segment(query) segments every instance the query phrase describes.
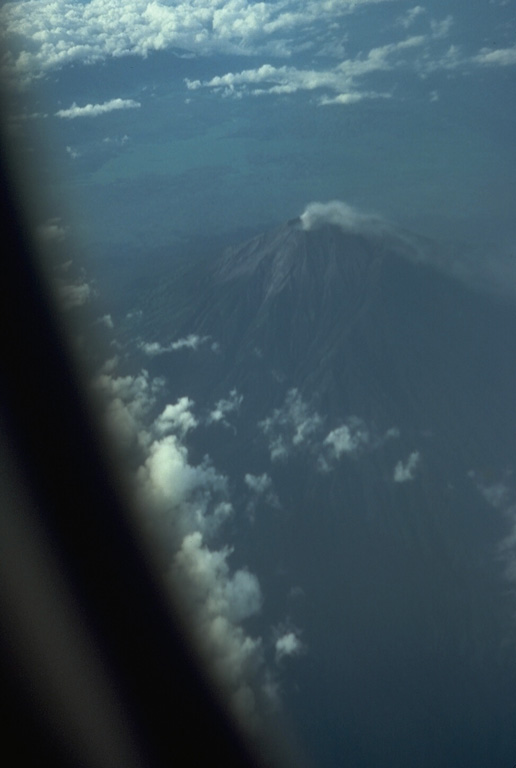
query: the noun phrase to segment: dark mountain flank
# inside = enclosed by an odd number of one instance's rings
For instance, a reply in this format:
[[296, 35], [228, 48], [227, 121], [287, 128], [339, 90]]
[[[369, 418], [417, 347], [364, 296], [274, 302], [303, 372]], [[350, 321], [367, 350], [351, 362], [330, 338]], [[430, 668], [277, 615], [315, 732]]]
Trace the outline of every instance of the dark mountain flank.
[[[234, 390], [243, 398], [239, 408], [217, 423], [206, 421], [190, 437], [191, 458], [201, 461], [206, 452], [230, 480], [235, 500], [235, 556], [257, 573], [265, 595], [262, 634], [286, 618], [302, 630], [308, 656], [284, 671], [285, 697], [314, 754], [328, 754], [327, 765], [460, 766], [498, 764], [512, 754], [509, 736], [515, 715], [514, 584], [507, 580], [508, 550], [500, 547], [510, 528], [511, 512], [494, 503], [494, 488], [512, 484], [515, 457], [516, 312], [513, 306], [451, 277], [452, 269], [437, 246], [401, 232], [347, 232], [331, 224], [307, 231], [295, 219], [210, 259], [205, 258], [165, 278], [143, 305], [142, 335], [164, 345], [193, 333], [207, 340], [196, 348], [144, 359], [153, 374], [165, 373], [172, 397], [190, 396], [202, 416]], [[270, 477], [271, 493], [253, 497], [243, 478], [248, 474]]]
[[[446, 432], [457, 451], [467, 443], [474, 454], [480, 442], [504, 453], [516, 447], [504, 408], [509, 407], [516, 382], [516, 314], [514, 308], [472, 290], [429, 264], [442, 258], [436, 246], [403, 235], [354, 233], [329, 225], [305, 232], [297, 218], [271, 232], [258, 236], [183, 274], [164, 281], [159, 295], [145, 308], [145, 331], [149, 337], [174, 338], [194, 333], [220, 344], [220, 354], [214, 355], [206, 344], [185, 366], [161, 358], [157, 365], [174, 366], [177, 394], [187, 392], [200, 401], [224, 396], [232, 387], [241, 390], [258, 416], [281, 402], [289, 388], [296, 387], [317, 404], [333, 422], [354, 413], [374, 422], [379, 429], [396, 426]], [[497, 441], [488, 439], [492, 431], [497, 434]]]

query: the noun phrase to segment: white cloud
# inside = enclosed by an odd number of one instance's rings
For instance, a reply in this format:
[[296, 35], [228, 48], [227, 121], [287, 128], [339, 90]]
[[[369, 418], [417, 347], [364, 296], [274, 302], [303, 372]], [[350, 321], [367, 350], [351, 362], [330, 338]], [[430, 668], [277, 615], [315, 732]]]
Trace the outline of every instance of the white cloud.
[[275, 645], [275, 657], [277, 662], [281, 661], [284, 658], [299, 655], [304, 651], [304, 646], [294, 631], [289, 631], [277, 638]]
[[77, 284], [70, 284], [63, 281], [57, 281], [56, 285], [58, 297], [64, 310], [69, 310], [83, 305], [90, 301], [96, 295], [91, 285], [87, 283]]
[[[200, 465], [192, 465], [182, 438], [198, 424], [192, 413], [193, 403], [187, 396], [166, 406], [155, 420], [149, 424], [149, 418], [159, 396], [163, 396], [164, 380], [151, 378], [146, 370], [139, 374], [115, 377], [102, 372], [95, 381], [94, 388], [106, 397], [105, 411], [113, 429], [119, 429], [119, 439], [126, 439], [128, 427], [131, 439], [138, 438], [142, 458], [135, 474], [135, 493], [143, 524], [152, 536], [161, 566], [172, 589], [182, 599], [201, 652], [205, 654], [216, 681], [227, 693], [237, 715], [248, 725], [253, 725], [259, 717], [260, 705], [267, 704], [266, 687], [259, 680], [260, 672], [266, 677], [261, 639], [249, 636], [241, 623], [261, 610], [262, 596], [257, 578], [244, 567], [233, 570], [228, 562], [232, 552], [228, 546], [212, 550], [207, 543], [221, 528], [234, 511], [229, 496], [227, 478], [216, 471], [207, 456]], [[272, 696], [276, 687], [272, 684], [269, 688]]]
[[[141, 504], [146, 520], [160, 549], [173, 552], [169, 575], [171, 586], [182, 597], [201, 651], [205, 654], [216, 679], [227, 692], [236, 713], [248, 724], [256, 717], [256, 675], [263, 663], [261, 639], [249, 637], [240, 623], [259, 611], [263, 601], [257, 578], [243, 567], [233, 573], [227, 561], [232, 550], [228, 547], [212, 551], [205, 542], [216, 533], [234, 511], [228, 497], [227, 480], [212, 467], [207, 459], [199, 467], [189, 464], [187, 450], [176, 435], [169, 435], [152, 443], [137, 476]], [[187, 412], [184, 407], [175, 411], [183, 415]]]
[[348, 204], [338, 200], [334, 200], [325, 203], [317, 202], [309, 203], [300, 217], [303, 230], [316, 229], [327, 224], [332, 224], [338, 226], [345, 231], [373, 232], [381, 235], [392, 228], [385, 220], [375, 214], [363, 213]]
[[387, 0], [282, 0], [278, 2], [253, 2], [249, 0], [185, 0], [169, 3], [159, 0], [93, 0], [77, 3], [72, 0], [21, 0], [4, 4], [1, 13], [1, 21], [7, 37], [17, 41], [7, 59], [8, 68], [22, 76], [33, 77], [46, 71], [77, 61], [88, 63], [111, 57], [130, 55], [147, 56], [150, 52], [170, 48], [180, 48], [199, 55], [226, 53], [245, 55], [264, 53], [279, 56], [289, 56], [293, 46], [291, 36], [296, 29], [310, 32], [317, 23], [325, 24], [355, 10], [359, 6], [383, 2]]
[[138, 482], [142, 505], [155, 511], [149, 518], [149, 522], [162, 546], [197, 530], [204, 535], [212, 535], [233, 511], [228, 499], [227, 479], [216, 471], [207, 458], [199, 466], [192, 466], [188, 461], [188, 452], [177, 435], [168, 435], [155, 441], [149, 446], [147, 457], [138, 471]]
[[512, 476], [512, 472], [505, 473], [505, 480], [488, 484], [483, 481], [482, 476], [471, 470], [467, 475], [474, 481], [476, 486], [488, 504], [505, 518], [507, 525], [506, 533], [499, 541], [497, 547], [497, 557], [503, 563], [505, 579], [515, 588], [516, 584], [516, 506], [514, 489], [507, 481], [507, 476]]
[[171, 432], [176, 432], [183, 436], [198, 425], [198, 422], [191, 412], [194, 402], [187, 397], [183, 397], [178, 400], [176, 404], [168, 404], [160, 415], [153, 423], [153, 429], [159, 435], [164, 435]]
[[269, 475], [265, 473], [258, 476], [250, 474], [246, 474], [244, 478], [245, 482], [249, 489], [258, 494], [263, 494], [271, 489], [272, 485], [272, 481]]
[[143, 342], [138, 345], [141, 350], [147, 355], [152, 357], [173, 352], [184, 349], [189, 349], [196, 351], [200, 346], [208, 341], [210, 337], [207, 336], [201, 337], [195, 334], [189, 334], [187, 337], [181, 338], [165, 346], [157, 342]]
[[416, 451], [410, 454], [406, 462], [399, 461], [395, 466], [393, 478], [395, 482], [400, 483], [408, 482], [414, 480], [415, 472], [420, 461], [420, 453]]
[[106, 137], [102, 140], [104, 144], [112, 145], [121, 146], [125, 145], [129, 140], [129, 136], [126, 134], [121, 137]]
[[96, 326], [97, 325], [105, 326], [104, 327], [109, 330], [114, 330], [114, 323], [110, 314], [105, 315], [100, 317], [95, 321]]
[[331, 97], [324, 96], [320, 98], [319, 103], [321, 106], [336, 105], [347, 105], [356, 103], [364, 99], [371, 98], [377, 98], [382, 97], [389, 98], [388, 94], [378, 94], [370, 92], [354, 92], [352, 93], [339, 93], [337, 96]]
[[263, 501], [268, 505], [276, 509], [281, 509], [281, 504], [277, 495], [274, 491], [271, 477], [265, 473], [261, 475], [254, 475], [247, 473], [244, 478], [245, 483], [253, 495], [247, 505], [247, 511], [251, 519], [254, 519], [254, 514], [259, 502]]
[[219, 400], [208, 416], [206, 424], [219, 423], [229, 427], [229, 423], [226, 418], [230, 414], [238, 411], [243, 401], [243, 396], [238, 393], [236, 389], [232, 389], [228, 398]]
[[250, 683], [263, 663], [262, 643], [259, 639], [248, 636], [240, 625], [243, 620], [259, 612], [262, 602], [261, 591], [256, 577], [243, 568], [231, 574], [227, 561], [230, 551], [227, 547], [216, 552], [206, 548], [201, 533], [195, 532], [184, 538], [180, 549], [175, 557], [170, 573], [173, 587], [182, 589], [188, 598], [187, 607], [190, 611], [193, 628], [201, 649], [206, 655], [218, 681], [228, 691], [233, 708], [246, 724], [252, 724], [256, 716], [256, 691]]
[[418, 17], [422, 16], [426, 13], [426, 9], [422, 6], [419, 5], [412, 8], [407, 11], [396, 20], [397, 25], [407, 29], [413, 25]]
[[491, 50], [484, 47], [473, 59], [474, 62], [481, 65], [496, 66], [507, 66], [516, 65], [516, 46], [509, 48]]
[[269, 441], [269, 452], [272, 461], [286, 460], [292, 450], [301, 449], [311, 449], [313, 445], [313, 439], [322, 426], [323, 420], [317, 412], [310, 409], [308, 404], [304, 402], [298, 390], [294, 388], [288, 392], [282, 407], [273, 411], [272, 415], [260, 422], [259, 427]]
[[101, 368], [100, 373], [105, 374], [109, 374], [113, 373], [116, 369], [120, 361], [118, 355], [114, 355], [114, 356], [106, 360], [103, 364]]
[[453, 16], [449, 15], [443, 19], [439, 21], [431, 20], [431, 31], [433, 39], [439, 39], [447, 37], [454, 23]]
[[70, 146], [66, 146], [65, 150], [72, 160], [74, 160], [81, 156], [80, 152], [74, 148]]
[[94, 390], [103, 398], [106, 424], [113, 437], [120, 447], [127, 448], [136, 443], [143, 444], [147, 439], [143, 427], [145, 418], [155, 404], [157, 396], [164, 387], [164, 380], [160, 378], [151, 379], [147, 371], [143, 370], [140, 374], [115, 377], [108, 372], [104, 371], [93, 381]]
[[399, 65], [396, 56], [406, 50], [422, 46], [427, 39], [423, 36], [413, 36], [402, 41], [371, 49], [367, 55], [345, 60], [329, 70], [307, 70], [285, 65], [280, 67], [264, 64], [255, 69], [244, 70], [238, 73], [229, 73], [204, 81], [186, 79], [187, 89], [194, 90], [205, 88], [213, 89], [226, 96], [239, 95], [249, 93], [256, 96], [289, 94], [299, 91], [329, 90], [337, 95], [333, 98], [324, 96], [318, 101], [322, 105], [333, 103], [350, 104], [365, 98], [389, 97], [389, 94], [380, 94], [368, 91], [357, 91], [357, 79], [374, 72], [389, 70]]
[[95, 117], [112, 111], [138, 108], [142, 105], [139, 102], [129, 99], [116, 98], [101, 104], [90, 104], [80, 107], [74, 102], [70, 108], [58, 110], [55, 114], [59, 118], [74, 119], [80, 117]]
[[511, 492], [509, 487], [506, 483], [501, 481], [489, 484], [487, 484], [483, 481], [481, 476], [472, 470], [467, 474], [474, 482], [476, 486], [490, 506], [496, 509], [503, 509], [509, 507], [511, 496]]
[[345, 456], [353, 459], [365, 452], [369, 452], [380, 449], [387, 441], [399, 438], [400, 434], [399, 430], [394, 427], [389, 429], [381, 436], [375, 435], [362, 419], [356, 416], [350, 416], [344, 424], [336, 428], [329, 433], [319, 448], [319, 454], [317, 462], [317, 469], [322, 472], [329, 472], [335, 467], [335, 463]]
[[356, 417], [350, 417], [348, 423], [330, 432], [324, 441], [324, 445], [331, 448], [332, 457], [338, 459], [344, 454], [355, 455], [370, 444], [371, 438], [369, 431], [363, 421]]
[[59, 218], [49, 219], [45, 224], [38, 226], [36, 232], [37, 236], [42, 243], [49, 243], [62, 242], [66, 237], [66, 228], [61, 225]]
[[315, 229], [329, 224], [337, 226], [346, 232], [360, 232], [379, 239], [379, 248], [386, 251], [390, 248], [395, 248], [397, 253], [412, 261], [419, 263], [429, 261], [436, 266], [449, 269], [449, 263], [436, 264], [435, 256], [429, 252], [421, 238], [415, 237], [375, 213], [363, 212], [339, 199], [326, 202], [312, 202], [308, 204], [300, 217], [302, 229], [309, 230]]

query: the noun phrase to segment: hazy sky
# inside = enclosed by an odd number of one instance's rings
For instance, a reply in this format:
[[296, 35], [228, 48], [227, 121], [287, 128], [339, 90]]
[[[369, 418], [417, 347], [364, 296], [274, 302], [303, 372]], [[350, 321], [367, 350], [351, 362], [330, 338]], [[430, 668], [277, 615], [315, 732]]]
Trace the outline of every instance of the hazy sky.
[[8, 52], [3, 64], [4, 76], [33, 99], [28, 107], [16, 104], [15, 128], [45, 137], [48, 155], [44, 175], [65, 178], [66, 198], [79, 212], [83, 237], [106, 243], [169, 244], [175, 235], [197, 230], [227, 232], [242, 226], [258, 229], [300, 213], [309, 201], [338, 199], [432, 235], [485, 237], [510, 238], [516, 199], [514, 129], [516, 106], [512, 97], [516, 68], [516, 27], [509, 2], [430, 2], [420, 5], [394, 0], [281, 0], [274, 2], [203, 0], [164, 2], [105, 0], [82, 2], [24, 0], [4, 5], [1, 13]]

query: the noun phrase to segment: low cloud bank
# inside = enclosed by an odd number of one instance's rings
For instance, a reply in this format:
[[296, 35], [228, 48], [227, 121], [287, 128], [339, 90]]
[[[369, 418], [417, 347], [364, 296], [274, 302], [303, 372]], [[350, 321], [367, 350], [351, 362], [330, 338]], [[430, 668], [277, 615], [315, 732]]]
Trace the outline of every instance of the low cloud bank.
[[218, 682], [227, 693], [236, 713], [247, 726], [258, 724], [260, 705], [273, 703], [267, 697], [264, 650], [262, 639], [249, 635], [241, 623], [261, 610], [262, 596], [258, 579], [244, 567], [233, 570], [230, 564], [232, 549], [228, 546], [213, 546], [215, 536], [218, 540], [225, 524], [234, 512], [229, 493], [228, 479], [215, 468], [207, 456], [198, 464], [191, 463], [185, 439], [189, 433], [199, 427], [200, 421], [194, 414], [195, 403], [186, 396], [161, 408], [157, 417], [152, 416], [166, 392], [164, 380], [151, 377], [145, 369], [136, 375], [114, 375], [111, 364], [109, 370], [97, 376], [93, 386], [105, 399], [105, 416], [109, 427], [122, 447], [135, 455], [139, 456], [134, 473], [135, 493], [144, 526], [155, 543], [158, 563], [175, 594], [185, 598], [184, 605], [200, 650], [206, 657]]
[[252, 724], [256, 716], [256, 692], [250, 682], [256, 675], [263, 663], [261, 639], [249, 637], [240, 625], [242, 621], [260, 611], [262, 600], [260, 586], [255, 576], [245, 569], [241, 569], [232, 574], [227, 561], [231, 551], [228, 547], [217, 551], [210, 550], [205, 544], [200, 532], [194, 532], [184, 538], [170, 571], [170, 577], [175, 588], [182, 586], [188, 599], [187, 603], [193, 624], [202, 640], [203, 648], [213, 666], [216, 675], [229, 690], [233, 709], [248, 723]]

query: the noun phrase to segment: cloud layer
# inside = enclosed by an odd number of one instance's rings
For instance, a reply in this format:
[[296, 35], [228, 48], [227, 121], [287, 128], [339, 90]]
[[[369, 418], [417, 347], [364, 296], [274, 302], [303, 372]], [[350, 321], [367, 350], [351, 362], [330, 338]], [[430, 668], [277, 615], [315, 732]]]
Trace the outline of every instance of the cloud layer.
[[[451, 67], [506, 66], [516, 64], [516, 45], [495, 49], [484, 48], [475, 54], [464, 55], [458, 45], [443, 45], [453, 29], [461, 28], [450, 16], [433, 19], [423, 6], [414, 6], [390, 21], [393, 35], [407, 34], [417, 27], [419, 33], [374, 47], [353, 57], [345, 55], [346, 17], [380, 3], [396, 7], [400, 4], [392, 0], [278, 0], [274, 2], [254, 2], [247, 0], [187, 0], [171, 3], [164, 0], [93, 0], [77, 3], [72, 0], [21, 0], [5, 3], [0, 12], [0, 20], [8, 45], [3, 70], [22, 79], [30, 79], [71, 63], [88, 63], [130, 55], [145, 57], [154, 51], [173, 49], [203, 56], [218, 54], [288, 58], [308, 52], [323, 59], [338, 58], [338, 63], [328, 68], [272, 67], [268, 62], [254, 70], [225, 74], [195, 85], [218, 89], [225, 94], [246, 93], [291, 93], [298, 90], [330, 89], [332, 96], [325, 94], [319, 104], [348, 104], [360, 99], [378, 96], [373, 90], [362, 86], [361, 79], [374, 72], [411, 68], [422, 73]], [[88, 105], [93, 109], [103, 105]]]
[[[257, 699], [267, 700], [258, 674], [264, 667], [263, 645], [260, 638], [250, 637], [241, 623], [261, 610], [262, 596], [258, 579], [244, 567], [233, 570], [228, 562], [233, 550], [227, 546], [212, 547], [214, 539], [234, 512], [229, 494], [228, 479], [215, 469], [208, 456], [199, 464], [191, 463], [185, 439], [189, 433], [199, 427], [200, 421], [194, 414], [195, 402], [185, 396], [162, 407], [158, 415], [152, 417], [165, 394], [165, 380], [152, 378], [145, 369], [136, 375], [115, 375], [112, 370], [117, 364], [115, 359], [95, 380], [94, 387], [103, 397], [105, 417], [109, 428], [123, 448], [139, 455], [134, 477], [135, 492], [143, 523], [156, 547], [159, 563], [175, 594], [181, 595], [201, 652], [205, 654], [216, 679], [227, 693], [237, 714], [247, 724], [253, 724], [257, 716]], [[237, 396], [232, 392], [232, 408]]]
[[326, 24], [329, 19], [337, 19], [363, 6], [391, 0], [280, 0], [265, 3], [246, 0], [187, 0], [173, 4], [158, 0], [92, 0], [82, 3], [65, 0], [23, 0], [4, 4], [1, 21], [8, 37], [18, 42], [8, 57], [8, 67], [22, 76], [32, 76], [74, 62], [88, 63], [111, 57], [130, 55], [147, 56], [150, 52], [172, 48], [184, 49], [200, 55], [223, 53], [246, 55], [261, 53], [278, 56], [289, 56], [295, 46], [291, 36], [303, 33], [308, 38], [316, 23]]

